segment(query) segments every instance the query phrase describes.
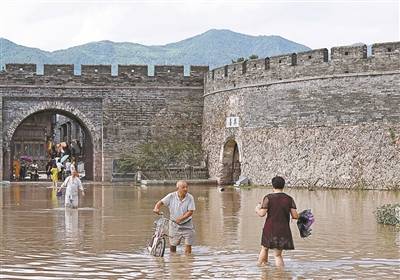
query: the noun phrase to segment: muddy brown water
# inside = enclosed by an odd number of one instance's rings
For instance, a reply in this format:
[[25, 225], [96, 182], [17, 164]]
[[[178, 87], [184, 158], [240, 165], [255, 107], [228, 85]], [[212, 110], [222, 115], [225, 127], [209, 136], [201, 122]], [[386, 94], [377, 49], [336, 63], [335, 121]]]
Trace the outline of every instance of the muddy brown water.
[[31, 184], [17, 184], [0, 188], [0, 225], [1, 231], [0, 254], [0, 278], [7, 279], [302, 279], [400, 279], [400, 232], [395, 227], [376, 224], [373, 212], [378, 205], [400, 202], [400, 192], [392, 191], [300, 190], [286, 189], [287, 193], [294, 197], [299, 210], [311, 208], [316, 218], [311, 237], [301, 240], [295, 222], [290, 222], [296, 250], [284, 252], [285, 268], [276, 268], [271, 253], [268, 267], [256, 267], [261, 231], [264, 219], [256, 216], [254, 210], [256, 203], [271, 190], [263, 188], [247, 190], [228, 189], [220, 193], [215, 187], [203, 186], [192, 186], [189, 191], [194, 195], [197, 207], [194, 217], [197, 237], [192, 256], [186, 257], [179, 246], [177, 254], [170, 254], [168, 248], [163, 259], [148, 255], [145, 247], [153, 231], [153, 222], [156, 218], [151, 211], [156, 201], [175, 188], [155, 186], [146, 187], [85, 185], [87, 190], [78, 210], [64, 211], [63, 198], [59, 198], [43, 183], [39, 185]]

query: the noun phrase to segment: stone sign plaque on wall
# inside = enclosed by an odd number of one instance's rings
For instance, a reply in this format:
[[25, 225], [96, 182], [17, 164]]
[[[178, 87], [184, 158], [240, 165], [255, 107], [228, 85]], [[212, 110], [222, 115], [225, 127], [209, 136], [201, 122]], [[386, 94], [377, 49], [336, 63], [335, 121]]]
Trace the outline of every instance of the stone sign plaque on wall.
[[234, 128], [239, 127], [239, 117], [227, 117], [226, 120], [226, 128]]

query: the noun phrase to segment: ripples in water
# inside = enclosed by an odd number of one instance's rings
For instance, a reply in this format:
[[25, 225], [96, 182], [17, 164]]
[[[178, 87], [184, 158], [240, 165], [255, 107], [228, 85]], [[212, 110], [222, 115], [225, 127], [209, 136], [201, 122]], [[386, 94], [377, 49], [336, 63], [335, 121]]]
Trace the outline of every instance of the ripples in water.
[[30, 254], [22, 256], [13, 255], [13, 261], [4, 263], [4, 256], [2, 256], [2, 263], [1, 272], [2, 278], [9, 279], [158, 279], [162, 278], [177, 279], [252, 279], [256, 278], [269, 279], [308, 279], [317, 277], [329, 277], [337, 279], [349, 279], [375, 277], [387, 279], [398, 279], [399, 274], [400, 261], [389, 259], [376, 259], [354, 260], [350, 258], [335, 260], [323, 259], [307, 261], [298, 260], [292, 256], [286, 259], [286, 268], [280, 269], [275, 267], [271, 257], [269, 266], [259, 267], [254, 264], [258, 254], [241, 250], [230, 251], [220, 251], [204, 246], [194, 246], [194, 255], [186, 256], [180, 252], [171, 255], [167, 249], [164, 258], [157, 258], [149, 255], [146, 249], [139, 250], [133, 253], [121, 252], [111, 252], [104, 254], [99, 254], [84, 252], [65, 252], [61, 255], [37, 254]]
[[295, 223], [291, 224], [296, 250], [284, 252], [285, 267], [281, 269], [275, 267], [272, 253], [268, 266], [260, 267], [256, 265], [259, 248], [260, 233], [264, 220], [254, 216], [254, 206], [267, 190], [234, 191], [228, 190], [221, 193], [212, 188], [203, 187], [190, 189], [194, 197], [205, 198], [196, 201], [195, 220], [197, 245], [193, 247], [193, 255], [185, 256], [180, 247], [177, 254], [170, 254], [168, 248], [164, 258], [151, 257], [144, 247], [152, 233], [154, 217], [151, 210], [156, 200], [174, 188], [155, 187], [143, 190], [127, 187], [93, 187], [88, 190], [78, 210], [64, 211], [62, 199], [53, 198], [46, 188], [19, 187], [19, 191], [12, 187], [2, 190], [1, 225], [0, 261], [1, 279], [233, 279], [400, 279], [399, 232], [390, 227], [378, 226], [372, 213], [376, 206], [400, 200], [397, 193], [387, 192], [303, 191], [289, 190], [300, 209], [312, 208], [316, 219], [311, 237], [303, 240], [299, 237]]

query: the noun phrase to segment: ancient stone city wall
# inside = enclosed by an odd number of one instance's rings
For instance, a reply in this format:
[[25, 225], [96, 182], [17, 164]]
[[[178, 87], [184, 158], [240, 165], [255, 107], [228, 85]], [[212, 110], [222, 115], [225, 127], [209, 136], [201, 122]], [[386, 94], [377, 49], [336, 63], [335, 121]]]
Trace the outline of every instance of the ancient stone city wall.
[[[367, 46], [333, 47], [329, 53], [327, 49], [314, 50], [307, 52], [253, 60], [221, 67], [208, 72], [205, 83], [203, 129], [203, 148], [208, 162], [209, 172], [212, 177], [221, 176], [224, 144], [233, 139], [238, 145], [241, 174], [250, 178], [254, 184], [269, 184], [272, 177], [276, 175], [283, 175], [290, 185], [312, 185], [332, 187], [388, 188], [400, 185], [400, 42], [376, 44], [372, 45], [372, 56], [367, 57]], [[231, 128], [225, 126], [228, 117], [238, 117], [239, 126]]]
[[[140, 143], [157, 138], [176, 135], [196, 143], [202, 142], [211, 177], [219, 177], [224, 145], [231, 138], [238, 143], [241, 174], [249, 177], [254, 183], [267, 184], [273, 175], [283, 174], [291, 185], [317, 185], [343, 187], [362, 187], [383, 188], [400, 185], [399, 159], [400, 111], [399, 75], [400, 63], [399, 55], [400, 42], [373, 44], [371, 56], [367, 56], [366, 46], [332, 48], [330, 52], [326, 49], [246, 61], [208, 71], [207, 67], [191, 66], [190, 76], [184, 76], [183, 66], [155, 66], [154, 76], [149, 76], [147, 66], [137, 65], [118, 65], [118, 76], [111, 75], [111, 65], [82, 65], [80, 75], [74, 75], [74, 65], [45, 65], [43, 75], [36, 74], [36, 64], [8, 64], [5, 71], [0, 72], [0, 102], [2, 110], [1, 127], [1, 165], [8, 161], [3, 159], [10, 148], [9, 143], [15, 129], [24, 119], [35, 112], [50, 110], [76, 117], [92, 134], [94, 147], [95, 180], [110, 180], [113, 160], [121, 157]], [[239, 128], [226, 128], [226, 117], [238, 117]], [[0, 173], [7, 168], [1, 166]], [[205, 82], [202, 77], [206, 71]]]
[[2, 173], [10, 169], [9, 165], [10, 141], [17, 126], [28, 116], [41, 111], [52, 111], [74, 117], [88, 130], [93, 139], [94, 167], [94, 179], [98, 181], [111, 181], [113, 160], [118, 159], [133, 151], [138, 144], [160, 138], [178, 137], [201, 145], [203, 103], [203, 77], [208, 68], [203, 66], [191, 66], [189, 76], [184, 76], [184, 66], [155, 66], [154, 76], [149, 76], [147, 66], [137, 65], [118, 65], [118, 76], [111, 75], [111, 65], [81, 65], [81, 75], [74, 75], [74, 65], [44, 65], [44, 74], [39, 76], [36, 72], [36, 64], [7, 64], [6, 71], [0, 72], [1, 138], [1, 177], [7, 180], [9, 175]]

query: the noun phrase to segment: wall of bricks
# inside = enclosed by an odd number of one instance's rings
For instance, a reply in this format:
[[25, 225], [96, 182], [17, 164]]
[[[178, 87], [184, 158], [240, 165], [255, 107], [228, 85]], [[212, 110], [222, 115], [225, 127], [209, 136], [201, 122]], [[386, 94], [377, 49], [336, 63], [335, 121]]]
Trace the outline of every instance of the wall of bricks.
[[[371, 57], [367, 57], [366, 46], [339, 47], [258, 59], [227, 65], [208, 72], [208, 67], [197, 66], [191, 67], [190, 76], [184, 76], [183, 66], [155, 66], [154, 76], [149, 76], [147, 65], [118, 65], [118, 76], [111, 76], [111, 65], [83, 65], [81, 75], [76, 76], [72, 65], [44, 65], [44, 75], [36, 74], [36, 65], [26, 64], [6, 64], [6, 71], [0, 72], [1, 135], [2, 163], [7, 163], [6, 155], [13, 132], [22, 120], [38, 110], [52, 110], [74, 116], [89, 130], [93, 138], [95, 175], [96, 180], [111, 180], [112, 162], [135, 150], [136, 144], [172, 136], [178, 136], [197, 144], [201, 142], [211, 178], [220, 176], [224, 144], [233, 139], [238, 145], [241, 174], [249, 177], [253, 183], [268, 184], [274, 175], [284, 175], [290, 185], [296, 185], [356, 188], [391, 188], [400, 185], [400, 109], [400, 42], [373, 44]], [[226, 128], [226, 117], [238, 117], [239, 126], [235, 128]], [[1, 172], [10, 168], [4, 165]]]
[[[54, 111], [77, 119], [90, 133], [93, 139], [94, 180], [111, 180], [113, 159], [118, 159], [135, 150], [135, 146], [143, 142], [170, 136], [178, 136], [197, 144], [201, 143], [202, 120], [203, 110], [203, 76], [209, 67], [197, 66], [192, 66], [190, 76], [184, 76], [182, 66], [155, 66], [155, 76], [147, 76], [147, 66], [130, 65], [120, 66], [118, 76], [111, 76], [111, 67], [102, 65], [90, 65], [82, 66], [82, 74], [78, 76], [74, 75], [73, 65], [45, 65], [43, 75], [36, 74], [36, 65], [24, 64], [8, 64], [5, 72], [0, 72], [0, 96], [2, 100], [2, 107], [1, 130], [3, 145], [3, 149], [1, 162], [7, 165], [2, 168], [2, 172], [10, 170], [9, 159], [5, 158], [10, 140], [17, 126], [28, 116], [39, 111]], [[2, 174], [2, 178], [7, 178], [9, 174]]]
[[352, 47], [336, 47], [331, 49], [329, 58], [329, 51], [325, 49], [312, 50], [307, 52], [250, 60], [241, 63], [237, 63], [217, 68], [209, 72], [206, 77], [205, 89], [206, 93], [230, 90], [244, 86], [263, 84], [285, 80], [287, 81], [299, 79], [303, 80], [308, 78], [323, 77], [327, 78], [338, 75], [386, 71], [397, 71], [399, 68], [400, 42], [374, 44], [372, 47], [373, 56], [366, 57], [367, 45]]
[[[373, 48], [374, 56], [366, 57], [366, 46], [332, 48], [330, 60], [326, 49], [238, 63], [216, 69], [208, 73], [205, 87], [203, 133], [203, 146], [211, 178], [222, 175], [221, 166], [224, 144], [232, 139], [236, 141], [239, 147], [241, 174], [250, 178], [254, 184], [269, 184], [272, 177], [276, 175], [283, 175], [291, 185], [317, 185], [330, 187], [391, 188], [400, 185], [400, 132], [400, 43], [375, 44]], [[226, 117], [239, 117], [239, 128], [226, 128]]]

